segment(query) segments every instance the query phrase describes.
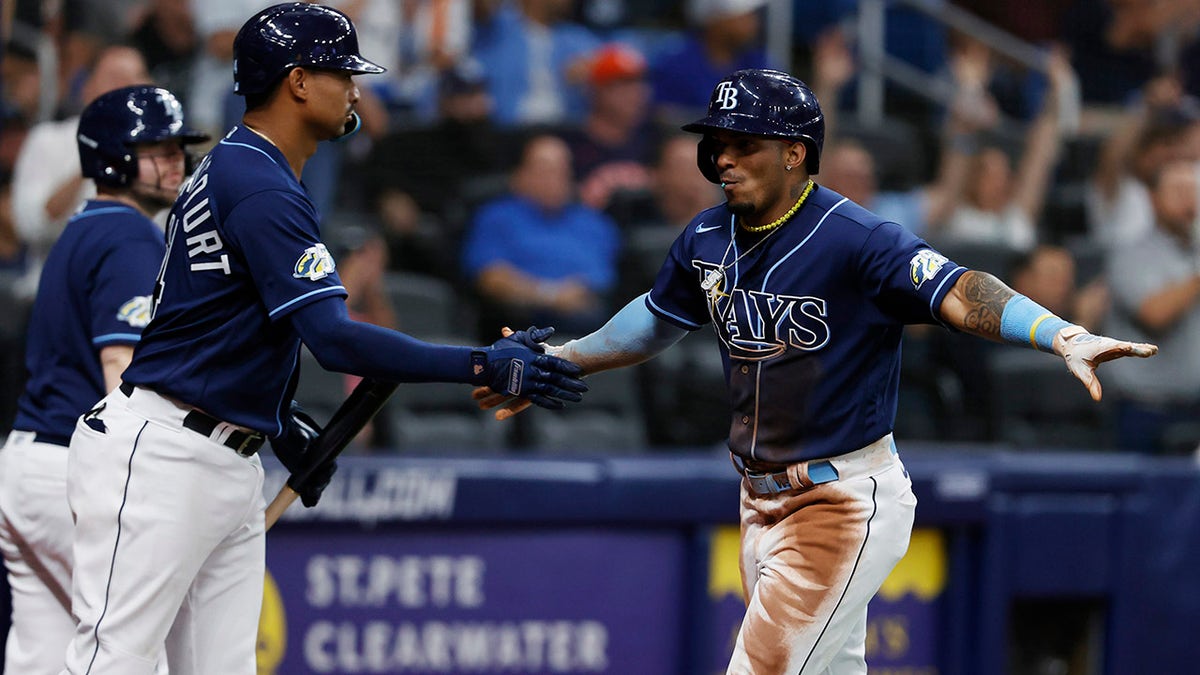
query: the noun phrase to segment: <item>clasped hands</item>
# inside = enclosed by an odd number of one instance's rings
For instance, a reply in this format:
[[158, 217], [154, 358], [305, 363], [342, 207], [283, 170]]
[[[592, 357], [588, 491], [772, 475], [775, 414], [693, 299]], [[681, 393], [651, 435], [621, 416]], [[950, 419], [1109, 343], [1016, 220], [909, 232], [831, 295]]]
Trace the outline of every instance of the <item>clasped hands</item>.
[[587, 385], [581, 380], [582, 370], [578, 365], [548, 353], [553, 347], [544, 343], [553, 334], [554, 328], [531, 328], [515, 332], [506, 326], [502, 330], [502, 339], [493, 346], [503, 343], [518, 344], [541, 355], [538, 359], [545, 359], [547, 364], [553, 364], [555, 378], [545, 384], [556, 385], [562, 394], [547, 394], [543, 391], [527, 392], [515, 392], [502, 386], [503, 380], [474, 388], [472, 396], [482, 410], [496, 409], [494, 415], [497, 420], [505, 420], [525, 410], [533, 404], [548, 408], [561, 408], [565, 406], [560, 399], [576, 402], [582, 400], [580, 393], [587, 391]]

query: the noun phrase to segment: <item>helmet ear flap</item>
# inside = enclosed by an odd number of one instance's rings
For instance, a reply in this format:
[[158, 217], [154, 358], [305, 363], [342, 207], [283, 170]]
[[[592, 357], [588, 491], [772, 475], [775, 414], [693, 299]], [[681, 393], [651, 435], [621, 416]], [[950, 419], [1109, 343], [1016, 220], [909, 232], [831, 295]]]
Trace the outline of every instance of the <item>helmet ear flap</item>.
[[820, 154], [820, 149], [814, 139], [805, 136], [801, 138], [806, 150], [805, 161], [805, 170], [810, 176], [818, 174], [819, 170]]
[[703, 176], [709, 181], [715, 184], [720, 184], [720, 177], [719, 172], [716, 166], [716, 142], [712, 137], [706, 134], [702, 137], [697, 146], [697, 165]]

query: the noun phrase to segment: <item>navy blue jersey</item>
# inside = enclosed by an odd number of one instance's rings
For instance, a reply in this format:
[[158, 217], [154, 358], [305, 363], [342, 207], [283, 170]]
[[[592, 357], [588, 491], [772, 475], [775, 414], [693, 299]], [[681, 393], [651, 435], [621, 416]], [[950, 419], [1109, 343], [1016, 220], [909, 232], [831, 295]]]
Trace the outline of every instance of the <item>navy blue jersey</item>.
[[[693, 330], [712, 320], [721, 342], [733, 413], [729, 443], [734, 452], [747, 458], [784, 463], [839, 455], [866, 446], [892, 430], [897, 406], [902, 328], [907, 323], [936, 323], [941, 301], [965, 269], [948, 261], [905, 228], [882, 219], [831, 190], [819, 187], [791, 220], [772, 232], [755, 235], [740, 231], [733, 215], [724, 204], [698, 214], [675, 242], [646, 302], [660, 319]], [[706, 278], [713, 282], [710, 292], [702, 288]]]
[[91, 200], [72, 217], [46, 258], [30, 320], [26, 358], [28, 380], [19, 402], [14, 428], [65, 439], [71, 436], [77, 419], [107, 393], [98, 352], [107, 345], [135, 345], [150, 317], [152, 288], [164, 253], [163, 235], [156, 224], [131, 206], [108, 200]]
[[286, 317], [300, 307], [326, 298], [346, 296], [332, 257], [320, 239], [317, 211], [281, 152], [272, 144], [245, 127], [235, 127], [202, 161], [171, 210], [167, 228], [167, 252], [160, 272], [152, 317], [123, 380], [149, 388], [224, 420], [275, 436], [281, 433], [283, 414], [295, 388], [300, 340]]

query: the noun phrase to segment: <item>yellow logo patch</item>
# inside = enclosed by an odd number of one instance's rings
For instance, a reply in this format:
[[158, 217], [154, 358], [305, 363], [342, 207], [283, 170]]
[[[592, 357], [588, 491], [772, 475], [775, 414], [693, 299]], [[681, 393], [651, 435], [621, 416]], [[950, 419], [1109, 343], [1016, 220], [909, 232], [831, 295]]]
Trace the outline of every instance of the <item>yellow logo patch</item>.
[[151, 318], [152, 298], [148, 295], [143, 296], [136, 296], [123, 303], [117, 312], [117, 319], [128, 324], [132, 327], [139, 328], [145, 327], [149, 322]]
[[293, 277], [298, 278], [305, 278], [314, 281], [324, 278], [333, 272], [336, 267], [334, 259], [323, 243], [319, 243], [314, 246], [307, 248], [297, 261], [294, 268]]
[[910, 277], [915, 288], [920, 288], [924, 282], [935, 277], [942, 267], [949, 261], [946, 257], [930, 249], [924, 249], [917, 252], [910, 261]]

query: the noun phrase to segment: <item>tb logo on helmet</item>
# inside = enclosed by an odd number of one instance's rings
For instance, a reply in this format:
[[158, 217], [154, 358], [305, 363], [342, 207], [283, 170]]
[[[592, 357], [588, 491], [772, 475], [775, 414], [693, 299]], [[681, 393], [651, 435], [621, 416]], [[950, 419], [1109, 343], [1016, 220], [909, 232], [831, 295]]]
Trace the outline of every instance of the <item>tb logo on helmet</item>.
[[738, 103], [737, 95], [738, 91], [736, 87], [729, 81], [718, 83], [714, 104], [719, 104], [721, 110], [726, 110], [735, 108]]

